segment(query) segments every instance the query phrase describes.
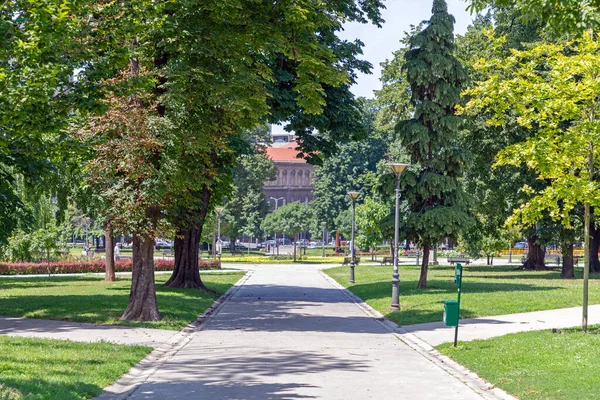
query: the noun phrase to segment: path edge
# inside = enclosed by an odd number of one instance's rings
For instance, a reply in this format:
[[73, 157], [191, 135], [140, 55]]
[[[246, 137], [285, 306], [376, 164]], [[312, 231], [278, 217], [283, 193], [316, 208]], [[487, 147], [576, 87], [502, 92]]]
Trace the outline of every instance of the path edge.
[[490, 400], [519, 400], [491, 383], [487, 381], [457, 362], [448, 357], [443, 355], [431, 345], [416, 336], [387, 318], [369, 305], [362, 299], [354, 294], [320, 269], [319, 271], [326, 280], [335, 287], [340, 290], [368, 316], [377, 322], [400, 340], [434, 364], [456, 378], [485, 399]]
[[103, 393], [94, 398], [94, 400], [123, 399], [127, 399], [143, 384], [166, 363], [182, 349], [194, 336], [197, 332], [201, 331], [209, 320], [216, 315], [229, 300], [250, 277], [254, 271], [249, 269], [246, 273], [196, 319], [174, 335], [168, 340], [160, 346], [155, 349], [147, 356], [134, 366], [126, 373], [108, 387], [104, 388]]

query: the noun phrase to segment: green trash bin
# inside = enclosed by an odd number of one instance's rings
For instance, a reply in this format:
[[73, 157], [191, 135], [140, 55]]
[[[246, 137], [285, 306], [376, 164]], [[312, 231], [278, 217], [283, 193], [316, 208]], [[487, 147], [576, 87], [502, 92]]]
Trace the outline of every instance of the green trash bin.
[[458, 326], [459, 315], [458, 302], [455, 300], [444, 300], [444, 306], [443, 321], [446, 326]]

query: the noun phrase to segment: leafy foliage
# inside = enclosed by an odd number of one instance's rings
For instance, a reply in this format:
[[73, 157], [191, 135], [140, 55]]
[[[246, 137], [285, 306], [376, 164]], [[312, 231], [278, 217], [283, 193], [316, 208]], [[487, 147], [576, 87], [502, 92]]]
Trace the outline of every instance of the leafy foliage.
[[464, 152], [455, 144], [462, 117], [454, 115], [454, 107], [460, 102], [460, 91], [467, 79], [466, 72], [460, 63], [452, 54], [454, 47], [453, 28], [454, 18], [447, 13], [446, 3], [442, 0], [434, 0], [432, 16], [425, 28], [410, 38], [410, 47], [405, 54], [405, 69], [411, 93], [411, 102], [414, 107], [413, 117], [398, 123], [396, 129], [402, 145], [408, 152], [412, 166], [403, 174], [401, 183], [403, 198], [409, 205], [409, 211], [405, 218], [405, 222], [408, 238], [424, 245], [437, 242], [446, 236], [454, 236], [469, 223], [470, 218], [466, 210], [465, 196], [458, 181], [465, 158]]
[[[466, 107], [469, 111], [484, 110], [492, 112], [489, 123], [496, 126], [503, 123], [508, 109], [516, 116], [518, 124], [528, 129], [536, 128], [536, 134], [523, 141], [506, 147], [498, 156], [498, 164], [525, 165], [536, 172], [538, 180], [547, 182], [547, 186], [540, 190], [525, 184], [522, 189], [531, 194], [532, 198], [515, 211], [509, 222], [530, 225], [542, 219], [545, 211], [555, 220], [560, 221], [568, 227], [571, 222], [571, 214], [576, 205], [587, 201], [596, 207], [600, 198], [597, 182], [589, 181], [588, 156], [592, 150], [597, 161], [598, 152], [592, 144], [598, 142], [598, 122], [595, 117], [597, 102], [597, 85], [599, 72], [596, 67], [599, 46], [592, 34], [585, 33], [579, 40], [568, 43], [541, 43], [528, 50], [513, 51], [510, 57], [482, 62], [479, 67], [494, 71], [487, 79], [468, 91], [473, 97]], [[503, 39], [495, 39], [501, 43]]]
[[471, 4], [469, 8], [476, 11], [481, 11], [487, 6], [507, 7], [514, 8], [521, 10], [529, 20], [541, 20], [546, 22], [551, 28], [560, 33], [581, 33], [586, 30], [592, 28], [597, 28], [600, 24], [600, 14], [597, 1], [564, 0], [551, 2], [544, 0], [470, 0]]
[[358, 232], [355, 240], [360, 248], [368, 247], [374, 248], [382, 242], [383, 238], [380, 227], [380, 221], [388, 214], [388, 209], [386, 205], [377, 201], [368, 195], [364, 199], [363, 203], [356, 206], [356, 225]]

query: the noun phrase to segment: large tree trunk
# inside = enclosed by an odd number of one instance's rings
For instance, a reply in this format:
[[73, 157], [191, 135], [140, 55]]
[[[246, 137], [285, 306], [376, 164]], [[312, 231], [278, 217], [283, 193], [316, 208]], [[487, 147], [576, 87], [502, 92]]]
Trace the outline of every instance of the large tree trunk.
[[154, 272], [154, 264], [153, 260], [154, 252], [154, 239], [151, 237], [139, 237], [134, 234], [133, 241], [133, 255], [132, 280], [129, 303], [125, 311], [121, 317], [121, 320], [154, 321], [159, 321], [162, 317], [159, 312], [156, 298]]
[[560, 277], [563, 278], [574, 278], [574, 271], [573, 248], [573, 243], [561, 243], [562, 251], [562, 267]]
[[590, 272], [596, 273], [600, 272], [600, 262], [598, 254], [598, 250], [600, 246], [600, 226], [598, 226], [595, 218], [593, 218], [594, 222], [590, 224], [590, 247], [585, 251], [589, 251], [590, 267]]
[[[198, 223], [194, 226], [191, 225], [178, 231], [174, 242], [175, 264], [173, 273], [165, 285], [174, 288], [197, 288], [208, 292], [215, 293], [211, 290], [207, 289], [201, 280], [199, 272], [199, 250], [200, 240], [210, 200], [211, 194], [207, 187], [204, 187], [202, 194], [202, 207], [198, 209], [194, 217]], [[216, 249], [214, 236], [213, 235], [213, 253]]]
[[429, 259], [430, 247], [430, 243], [424, 243], [423, 250], [423, 258], [421, 266], [420, 278], [417, 287], [419, 289], [425, 289], [427, 285], [427, 278]]
[[199, 249], [201, 233], [201, 228], [189, 228], [184, 231], [178, 231], [175, 238], [174, 244], [175, 256], [173, 273], [165, 285], [172, 288], [201, 289], [211, 293], [215, 293], [203, 284], [199, 272]]
[[545, 256], [545, 247], [541, 246], [537, 241], [537, 236], [533, 236], [528, 238], [528, 254], [527, 259], [523, 265], [521, 269], [530, 270], [547, 270], [544, 260]]
[[105, 232], [105, 281], [110, 282], [115, 281], [114, 241], [112, 230], [109, 223], [107, 222]]
[[294, 242], [293, 253], [293, 262], [296, 262], [296, 243], [298, 239], [297, 240], [298, 235], [294, 235], [293, 238]]
[[236, 249], [236, 247], [237, 237], [233, 236], [230, 239], [230, 251], [232, 255], [233, 255]]

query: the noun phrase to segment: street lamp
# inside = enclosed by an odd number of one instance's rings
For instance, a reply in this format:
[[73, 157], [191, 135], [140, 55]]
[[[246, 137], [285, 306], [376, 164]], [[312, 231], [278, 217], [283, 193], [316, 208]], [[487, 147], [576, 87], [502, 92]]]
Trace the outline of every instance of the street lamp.
[[359, 192], [348, 192], [348, 196], [352, 201], [352, 220], [351, 243], [351, 251], [350, 274], [350, 278], [349, 283], [355, 283], [354, 275], [355, 263], [355, 253], [354, 249], [355, 245], [355, 207], [356, 201], [359, 195]]
[[325, 221], [321, 222], [321, 223], [323, 230], [323, 237], [322, 242], [323, 240], [322, 247], [322, 257], [325, 257], [325, 239], [326, 225], [327, 223]]
[[409, 164], [393, 163], [389, 164], [391, 169], [395, 175], [396, 180], [395, 201], [395, 218], [394, 241], [393, 277], [392, 280], [392, 299], [391, 310], [400, 310], [399, 297], [399, 290], [398, 286], [399, 284], [398, 261], [398, 247], [399, 225], [399, 210], [400, 188], [400, 177]]
[[220, 235], [221, 231], [220, 232], [221, 220], [221, 215], [224, 209], [223, 207], [217, 207], [216, 206], [215, 211], [217, 213], [218, 219], [218, 257], [219, 261], [221, 260], [222, 244]]
[[[284, 197], [280, 197], [276, 198], [274, 197], [270, 197], [270, 200], [273, 200], [275, 203], [275, 210], [273, 211], [277, 211], [278, 207], [278, 201], [280, 200], [284, 201]], [[278, 247], [276, 232], [274, 234], [275, 245], [277, 252], [277, 256], [279, 256], [279, 245]]]

